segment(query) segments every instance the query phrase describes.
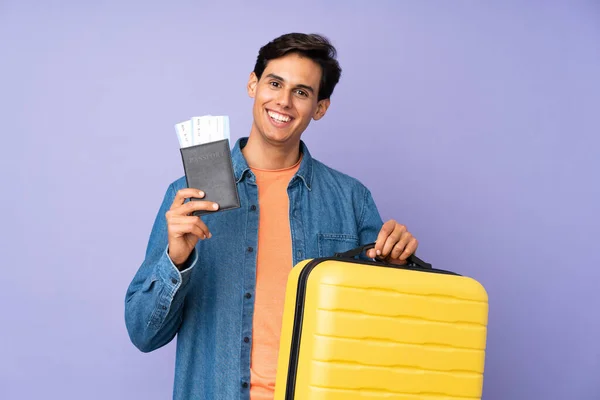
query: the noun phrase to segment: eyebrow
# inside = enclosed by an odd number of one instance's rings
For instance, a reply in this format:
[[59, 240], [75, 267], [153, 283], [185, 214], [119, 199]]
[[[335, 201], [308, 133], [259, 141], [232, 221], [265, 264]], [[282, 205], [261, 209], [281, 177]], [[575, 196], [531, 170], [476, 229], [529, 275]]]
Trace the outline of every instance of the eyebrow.
[[[314, 90], [311, 86], [303, 84], [297, 84], [296, 87], [305, 89], [309, 91], [314, 94]], [[286, 81], [281, 77], [272, 73], [271, 73], [266, 76], [277, 80], [284, 82]]]

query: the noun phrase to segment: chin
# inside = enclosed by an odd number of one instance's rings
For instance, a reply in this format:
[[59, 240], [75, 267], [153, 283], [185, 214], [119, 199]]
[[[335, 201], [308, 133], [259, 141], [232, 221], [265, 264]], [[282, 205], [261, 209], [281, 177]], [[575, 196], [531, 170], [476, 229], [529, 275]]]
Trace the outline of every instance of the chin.
[[294, 139], [296, 135], [294, 134], [295, 130], [291, 126], [285, 129], [277, 128], [269, 125], [267, 120], [266, 126], [263, 124], [262, 135], [268, 142], [275, 143], [286, 143]]
[[283, 144], [287, 143], [294, 138], [293, 133], [283, 132], [275, 130], [269, 130], [263, 131], [263, 136], [268, 142], [273, 143]]

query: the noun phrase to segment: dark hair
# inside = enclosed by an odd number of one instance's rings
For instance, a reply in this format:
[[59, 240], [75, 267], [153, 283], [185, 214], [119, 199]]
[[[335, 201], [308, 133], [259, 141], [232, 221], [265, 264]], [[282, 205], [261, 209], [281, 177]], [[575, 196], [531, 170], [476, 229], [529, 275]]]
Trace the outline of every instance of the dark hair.
[[269, 61], [273, 59], [279, 58], [291, 53], [296, 53], [300, 55], [311, 59], [321, 67], [322, 71], [321, 79], [319, 87], [318, 100], [328, 99], [332, 95], [333, 91], [341, 76], [341, 68], [336, 58], [337, 52], [334, 46], [324, 36], [316, 34], [290, 33], [278, 37], [262, 47], [259, 51], [254, 70], [254, 72], [259, 80], [260, 79]]

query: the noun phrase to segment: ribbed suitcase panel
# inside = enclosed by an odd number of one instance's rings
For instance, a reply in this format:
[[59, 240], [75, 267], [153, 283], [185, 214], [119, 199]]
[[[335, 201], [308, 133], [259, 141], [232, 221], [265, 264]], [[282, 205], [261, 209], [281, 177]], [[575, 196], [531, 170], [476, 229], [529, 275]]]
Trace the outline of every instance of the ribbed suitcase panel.
[[363, 339], [370, 338], [388, 340], [405, 343], [422, 344], [432, 344], [442, 346], [448, 346], [456, 348], [483, 349], [485, 345], [485, 327], [467, 324], [454, 324], [446, 322], [441, 323], [433, 320], [413, 319], [404, 316], [394, 317], [382, 316], [337, 310], [333, 311], [329, 310], [318, 309], [313, 311], [315, 313], [314, 317], [317, 321], [315, 333], [326, 335], [334, 335], [343, 333], [344, 337]]
[[[337, 285], [321, 284], [319, 291], [321, 298], [319, 305], [323, 308], [332, 309], [351, 310], [368, 314], [387, 316], [403, 316], [411, 318], [453, 323], [469, 323], [484, 327], [487, 320], [487, 303], [481, 301], [461, 299], [448, 296], [443, 297], [435, 294], [415, 294], [403, 292], [402, 288], [395, 290], [390, 289], [384, 290], [376, 288], [367, 288]], [[383, 301], [387, 305], [384, 307], [380, 306]]]
[[484, 350], [474, 350], [445, 346], [413, 344], [364, 338], [360, 339], [349, 339], [337, 336], [326, 336], [314, 335], [312, 339], [314, 343], [314, 360], [335, 362], [340, 361], [355, 363], [362, 365], [372, 365], [386, 367], [406, 367], [420, 370], [424, 369], [445, 372], [456, 372], [479, 373], [484, 365]]
[[366, 388], [391, 391], [397, 393], [419, 393], [425, 388], [444, 387], [458, 390], [444, 390], [448, 395], [476, 397], [479, 393], [477, 389], [481, 375], [477, 373], [442, 372], [424, 369], [419, 369], [403, 367], [382, 367], [356, 364], [344, 362], [319, 362], [313, 361], [311, 381], [311, 386], [322, 387], [344, 388], [351, 390], [358, 390]]
[[477, 282], [468, 278], [352, 264], [341, 265], [337, 262], [324, 262], [311, 273], [307, 289], [297, 386], [303, 394], [314, 400], [359, 399], [479, 399], [481, 395], [486, 341], [487, 307], [487, 294]]
[[306, 389], [306, 395], [305, 399], [314, 400], [480, 400], [480, 396], [475, 397], [451, 396], [440, 394], [424, 392], [414, 394], [398, 393], [385, 390], [378, 390], [378, 391], [366, 389], [362, 390], [355, 390], [315, 387], [312, 386]]
[[[472, 279], [453, 275], [431, 273], [360, 264], [356, 263], [346, 263], [338, 261], [325, 261], [315, 268], [309, 280], [317, 281], [321, 284], [329, 284], [367, 289], [375, 289], [379, 291], [389, 290], [393, 292], [398, 291], [406, 294], [425, 295], [430, 295], [431, 297], [464, 300], [468, 302], [487, 302], [487, 296], [482, 286]], [[318, 280], [313, 278], [319, 274]]]

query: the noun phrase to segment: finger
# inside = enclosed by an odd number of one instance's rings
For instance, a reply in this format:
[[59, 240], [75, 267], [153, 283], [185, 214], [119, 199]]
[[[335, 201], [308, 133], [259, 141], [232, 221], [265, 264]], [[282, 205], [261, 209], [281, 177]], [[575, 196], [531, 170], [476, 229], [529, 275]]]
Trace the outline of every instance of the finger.
[[398, 240], [391, 235], [386, 239], [386, 240], [383, 246], [383, 250], [379, 256], [381, 258], [387, 258]]
[[380, 231], [376, 240], [374, 249], [377, 255], [381, 254], [385, 243], [390, 234], [392, 233], [396, 224], [395, 220], [390, 220], [385, 223], [382, 227]]
[[[174, 216], [169, 220], [168, 225], [170, 229], [174, 232], [174, 229], [181, 229], [181, 226], [185, 226], [194, 225], [203, 232], [203, 236], [210, 238], [212, 236], [206, 224], [202, 221], [200, 217], [194, 216]], [[178, 233], [190, 233], [193, 231], [184, 231], [178, 230]]]
[[170, 209], [174, 209], [184, 204], [187, 198], [203, 198], [206, 194], [202, 191], [197, 189], [191, 188], [185, 188], [181, 189], [177, 192]]
[[198, 239], [203, 240], [207, 238], [208, 237], [205, 231], [203, 230], [198, 226], [192, 223], [188, 223], [190, 224], [182, 224], [181, 226], [183, 231], [187, 232], [186, 233], [195, 235]]
[[172, 236], [177, 237], [186, 236], [184, 235], [192, 234], [199, 239], [203, 240], [207, 238], [206, 232], [200, 228], [200, 227], [193, 223], [182, 223], [178, 224], [171, 225], [171, 232]]
[[415, 253], [418, 247], [418, 240], [413, 237], [409, 242], [406, 247], [404, 251], [400, 256], [399, 259], [403, 261], [407, 260], [407, 258], [411, 255]]
[[197, 227], [203, 231], [207, 239], [212, 237], [212, 233], [210, 231], [208, 227], [202, 220], [200, 217], [193, 217], [195, 218], [194, 223]]
[[190, 224], [183, 225], [183, 227], [187, 232], [192, 234], [199, 238], [201, 240], [207, 239], [207, 235], [205, 231], [195, 224], [192, 223]]
[[371, 249], [367, 251], [367, 257], [371, 258], [375, 258], [377, 256], [376, 251], [375, 249]]
[[207, 239], [212, 237], [212, 233], [210, 231], [208, 227], [200, 217], [196, 216], [188, 216], [190, 217], [185, 217], [183, 218], [189, 219], [190, 222], [196, 225], [199, 229], [203, 231]]
[[409, 231], [405, 231], [401, 236], [399, 241], [396, 244], [392, 250], [390, 254], [390, 258], [394, 259], [398, 259], [405, 249], [407, 245], [410, 241], [412, 239], [412, 235]]
[[402, 236], [406, 231], [406, 227], [400, 224], [396, 224], [394, 229], [391, 235], [389, 236], [384, 245], [381, 256], [384, 257], [388, 257], [395, 246], [400, 240]]
[[198, 211], [202, 210], [207, 211], [215, 211], [219, 209], [219, 205], [217, 203], [208, 201], [199, 200], [197, 201], [191, 201], [186, 203], [182, 205], [177, 209], [177, 213], [185, 215], [193, 213], [194, 211]]

